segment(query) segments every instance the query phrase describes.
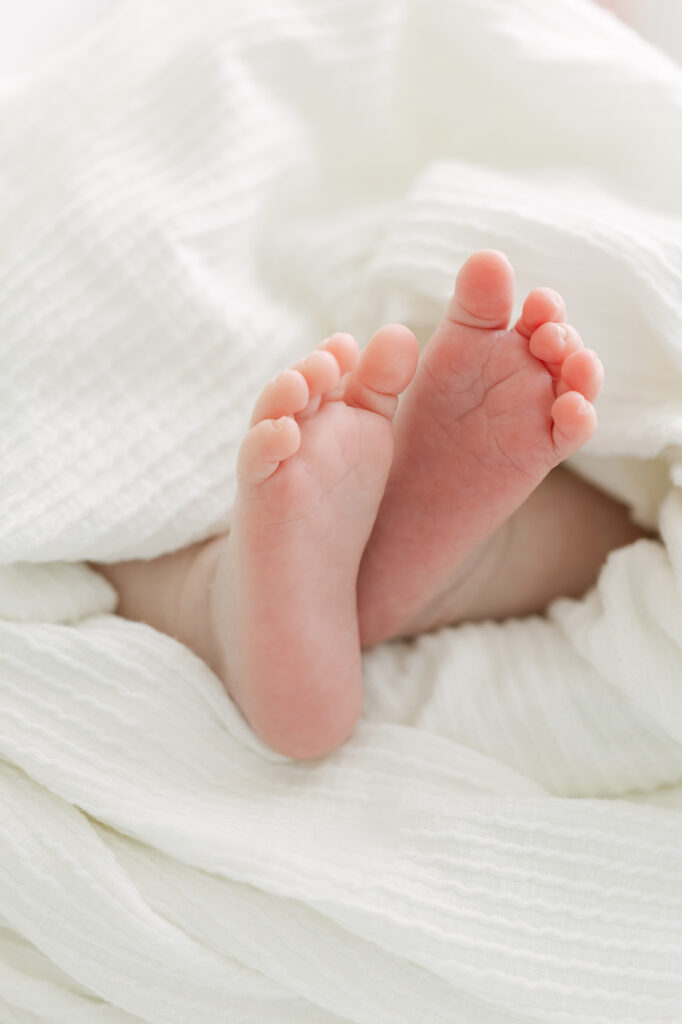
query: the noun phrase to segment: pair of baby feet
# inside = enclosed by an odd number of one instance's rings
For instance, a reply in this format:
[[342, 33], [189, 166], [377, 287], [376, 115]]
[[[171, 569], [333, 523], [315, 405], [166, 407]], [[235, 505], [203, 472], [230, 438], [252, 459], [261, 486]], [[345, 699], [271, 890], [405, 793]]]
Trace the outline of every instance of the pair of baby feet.
[[[404, 636], [448, 622], [462, 564], [520, 506], [551, 469], [587, 442], [597, 425], [593, 402], [602, 387], [602, 364], [565, 321], [564, 300], [551, 289], [537, 288], [527, 296], [519, 322], [508, 330], [513, 301], [513, 270], [503, 253], [485, 249], [471, 256], [461, 269], [447, 313], [419, 360], [417, 340], [405, 326], [391, 325], [378, 329], [362, 352], [349, 334], [334, 334], [305, 359], [267, 384], [257, 401], [238, 459], [238, 492], [230, 532], [221, 542], [211, 583], [210, 612], [215, 666], [248, 721], [266, 743], [290, 757], [315, 758], [339, 746], [350, 734], [363, 708], [361, 649], [395, 636]], [[393, 427], [400, 392], [405, 396]]]

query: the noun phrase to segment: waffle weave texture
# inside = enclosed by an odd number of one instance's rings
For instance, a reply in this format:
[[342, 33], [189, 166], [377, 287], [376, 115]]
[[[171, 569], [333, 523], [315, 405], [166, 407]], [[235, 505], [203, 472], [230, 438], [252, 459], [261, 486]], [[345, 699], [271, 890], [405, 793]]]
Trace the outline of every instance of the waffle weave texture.
[[[682, 69], [586, 0], [168, 0], [130, 4], [0, 107], [0, 1023], [13, 1024], [681, 1024], [682, 997]], [[626, 501], [639, 521], [661, 529], [662, 542], [642, 541], [611, 556], [595, 589], [581, 602], [559, 601], [544, 619], [468, 626], [377, 649], [365, 658], [367, 709], [351, 741], [322, 762], [294, 764], [260, 746], [209, 669], [174, 639], [115, 616], [115, 593], [85, 562], [156, 556], [210, 535], [230, 522], [236, 451], [261, 384], [335, 329], [354, 332], [362, 344], [381, 322], [404, 320], [424, 341], [440, 316], [460, 263], [477, 247], [502, 248], [517, 269], [518, 297], [545, 283], [563, 292], [573, 321], [606, 364], [599, 432], [573, 468]]]

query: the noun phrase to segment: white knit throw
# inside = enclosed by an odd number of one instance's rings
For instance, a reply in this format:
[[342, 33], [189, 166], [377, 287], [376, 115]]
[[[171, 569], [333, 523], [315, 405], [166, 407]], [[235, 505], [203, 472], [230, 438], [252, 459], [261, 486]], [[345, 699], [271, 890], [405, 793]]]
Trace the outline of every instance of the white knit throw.
[[[682, 1021], [682, 70], [585, 0], [136, 0], [0, 108], [0, 1021], [4, 1024], [547, 1024], [656, 1024]], [[365, 659], [367, 711], [345, 747], [319, 763], [291, 763], [258, 744], [210, 670], [174, 639], [114, 616], [115, 594], [84, 562], [155, 556], [209, 535], [229, 521], [237, 447], [259, 386], [334, 329], [351, 330], [363, 344], [381, 322], [404, 320], [425, 339], [440, 315], [460, 262], [477, 247], [502, 248], [517, 268], [518, 295], [541, 283], [563, 291], [573, 320], [607, 366], [598, 435], [574, 467], [628, 502], [641, 522], [660, 525], [664, 542], [644, 541], [611, 555], [595, 590], [581, 602], [559, 601], [546, 619], [468, 626], [377, 649]]]

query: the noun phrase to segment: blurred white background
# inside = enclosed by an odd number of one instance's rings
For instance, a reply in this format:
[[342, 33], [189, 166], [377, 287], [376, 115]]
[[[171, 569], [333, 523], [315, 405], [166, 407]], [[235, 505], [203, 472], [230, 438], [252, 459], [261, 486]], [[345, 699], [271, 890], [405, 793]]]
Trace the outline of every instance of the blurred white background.
[[682, 63], [682, 0], [596, 0], [604, 7], [616, 13], [644, 36]]
[[[31, 73], [46, 58], [52, 55], [122, 2], [124, 0], [24, 0], [19, 4], [14, 0], [0, 0], [0, 90], [4, 90]], [[682, 0], [595, 0], [628, 22], [639, 32], [682, 63]]]
[[122, 0], [22, 0], [21, 4], [13, 0], [0, 0], [0, 89], [5, 88], [31, 73], [46, 58], [53, 54], [119, 4]]

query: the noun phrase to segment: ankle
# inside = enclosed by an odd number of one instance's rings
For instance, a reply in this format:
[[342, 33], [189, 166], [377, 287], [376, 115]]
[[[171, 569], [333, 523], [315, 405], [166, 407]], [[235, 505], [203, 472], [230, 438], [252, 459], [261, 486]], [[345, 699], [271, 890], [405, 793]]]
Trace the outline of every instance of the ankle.
[[507, 567], [509, 552], [512, 548], [516, 525], [515, 517], [511, 517], [492, 534], [477, 546], [462, 562], [444, 590], [429, 602], [408, 624], [401, 632], [401, 637], [410, 637], [426, 631], [446, 626], [454, 626], [466, 622], [473, 622], [488, 618], [502, 618], [509, 601], [507, 593], [510, 577]]
[[610, 552], [649, 535], [632, 521], [625, 506], [562, 467], [558, 467], [547, 477], [508, 521], [507, 547], [504, 561], [501, 565], [494, 594], [490, 594], [484, 615], [497, 619], [543, 613], [551, 602], [560, 597], [580, 598], [594, 585]]
[[197, 546], [180, 582], [177, 598], [177, 621], [182, 623], [183, 641], [191, 649], [222, 679], [223, 662], [219, 633], [215, 626], [216, 580], [219, 562], [230, 532], [208, 540]]

